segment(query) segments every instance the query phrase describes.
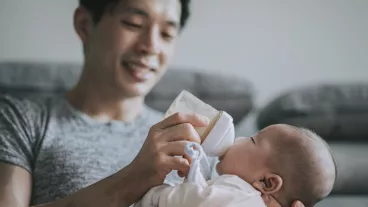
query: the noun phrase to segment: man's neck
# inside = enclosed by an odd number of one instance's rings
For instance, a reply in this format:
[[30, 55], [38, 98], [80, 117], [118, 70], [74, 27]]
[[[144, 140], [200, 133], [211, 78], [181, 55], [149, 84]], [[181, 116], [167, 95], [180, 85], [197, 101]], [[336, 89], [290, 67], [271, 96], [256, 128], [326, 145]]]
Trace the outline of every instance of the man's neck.
[[104, 122], [108, 122], [114, 120], [119, 120], [128, 122], [132, 121], [138, 117], [142, 112], [144, 108], [144, 97], [132, 97], [124, 98], [119, 94], [114, 94], [113, 91], [104, 89], [101, 87], [92, 86], [90, 81], [86, 81], [82, 79], [75, 88], [68, 92], [67, 99], [71, 106], [83, 112], [93, 118]]

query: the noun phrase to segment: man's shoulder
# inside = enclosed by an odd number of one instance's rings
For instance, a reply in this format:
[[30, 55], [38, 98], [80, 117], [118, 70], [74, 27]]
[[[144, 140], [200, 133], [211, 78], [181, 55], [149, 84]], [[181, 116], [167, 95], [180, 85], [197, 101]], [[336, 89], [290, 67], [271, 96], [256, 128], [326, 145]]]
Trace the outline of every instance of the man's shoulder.
[[0, 115], [2, 119], [6, 119], [9, 122], [14, 124], [21, 125], [24, 127], [37, 127], [37, 125], [42, 124], [47, 121], [53, 107], [58, 104], [61, 104], [61, 102], [56, 100], [55, 101], [56, 97], [42, 97], [36, 98], [20, 97], [9, 95], [0, 95]]
[[19, 97], [8, 95], [0, 95], [0, 110], [2, 113], [7, 112], [12, 112], [21, 115], [23, 115], [34, 112], [37, 112], [45, 108], [48, 101], [48, 99], [47, 98], [33, 99], [29, 98]]
[[46, 127], [48, 121], [49, 111], [48, 113], [47, 99], [41, 99], [24, 98], [7, 95], [0, 95], [0, 131], [1, 129], [0, 138], [0, 160], [15, 165], [17, 165], [31, 172], [35, 157], [35, 147], [42, 137], [42, 133]]

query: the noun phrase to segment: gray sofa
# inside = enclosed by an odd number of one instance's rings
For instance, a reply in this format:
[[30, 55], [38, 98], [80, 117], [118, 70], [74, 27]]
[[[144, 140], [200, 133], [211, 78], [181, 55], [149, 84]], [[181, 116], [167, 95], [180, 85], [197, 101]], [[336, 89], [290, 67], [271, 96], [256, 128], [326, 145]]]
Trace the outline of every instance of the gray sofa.
[[[265, 126], [275, 123], [286, 123], [308, 127], [313, 129], [326, 138], [336, 158], [338, 166], [338, 179], [334, 190], [331, 196], [319, 204], [318, 207], [343, 207], [347, 206], [362, 207], [368, 207], [368, 158], [368, 147], [367, 134], [364, 130], [368, 130], [367, 109], [368, 86], [355, 84], [347, 86], [339, 86], [341, 85], [308, 87], [287, 92], [271, 102], [263, 110], [255, 111], [253, 102], [254, 92], [252, 83], [241, 77], [234, 77], [223, 74], [216, 74], [179, 68], [169, 70], [160, 82], [147, 97], [146, 102], [151, 107], [164, 112], [180, 91], [185, 89], [217, 108], [228, 112], [233, 116], [238, 135], [250, 135]], [[0, 95], [5, 93], [20, 97], [36, 98], [47, 96], [61, 95], [75, 84], [81, 71], [80, 65], [71, 63], [14, 62], [2, 62], [0, 66]]]

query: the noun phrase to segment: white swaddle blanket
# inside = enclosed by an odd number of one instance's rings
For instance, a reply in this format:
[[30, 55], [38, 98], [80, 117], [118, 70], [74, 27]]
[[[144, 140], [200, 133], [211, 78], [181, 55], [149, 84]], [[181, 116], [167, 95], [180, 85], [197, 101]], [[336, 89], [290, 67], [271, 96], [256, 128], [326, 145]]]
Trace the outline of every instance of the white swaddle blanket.
[[188, 176], [182, 184], [176, 186], [162, 185], [151, 189], [139, 202], [135, 204], [135, 207], [266, 207], [261, 197], [261, 194], [248, 183], [236, 176], [232, 175], [223, 175], [211, 180], [206, 181], [200, 171], [200, 159], [207, 155], [205, 155], [200, 145], [195, 143], [188, 145], [186, 153], [192, 158], [192, 163]]

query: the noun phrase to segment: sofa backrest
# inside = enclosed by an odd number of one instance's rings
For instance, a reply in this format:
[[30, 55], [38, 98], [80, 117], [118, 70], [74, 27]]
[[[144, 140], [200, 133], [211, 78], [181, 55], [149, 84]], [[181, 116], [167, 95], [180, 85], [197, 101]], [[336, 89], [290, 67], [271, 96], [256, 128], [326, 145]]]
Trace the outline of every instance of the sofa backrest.
[[258, 118], [258, 126], [261, 128], [278, 123], [285, 123], [297, 126], [305, 127], [313, 130], [323, 137], [326, 141], [341, 141], [364, 142], [368, 142], [368, 130], [367, 126], [368, 118], [368, 83], [351, 83], [339, 84], [326, 84], [307, 86], [287, 91], [269, 103], [261, 112]]
[[[146, 99], [146, 104], [151, 107], [160, 111], [165, 112], [171, 103], [180, 92], [184, 89], [189, 91], [204, 101], [218, 109], [226, 111], [233, 116], [235, 124], [249, 113], [253, 106], [253, 87], [251, 83], [245, 79], [224, 74], [195, 70], [170, 68], [161, 80], [148, 95]], [[72, 63], [57, 63], [35, 62], [2, 62], [0, 65], [0, 93], [5, 93], [17, 96], [23, 96], [32, 97], [61, 95], [76, 84], [81, 73], [81, 65]]]

